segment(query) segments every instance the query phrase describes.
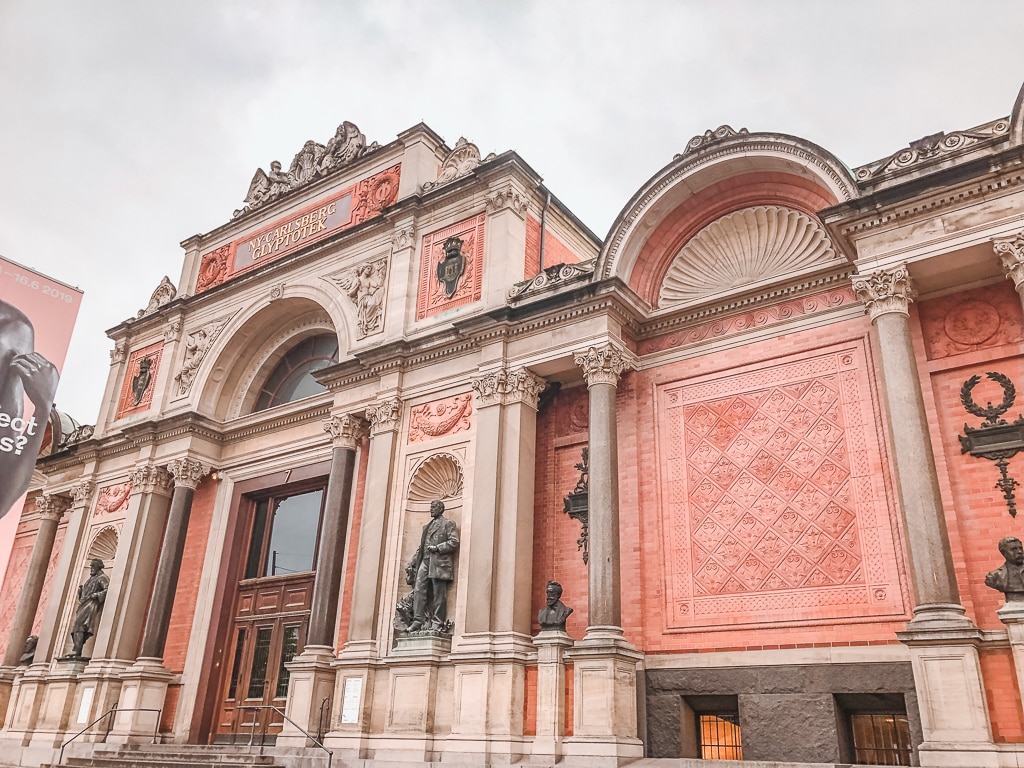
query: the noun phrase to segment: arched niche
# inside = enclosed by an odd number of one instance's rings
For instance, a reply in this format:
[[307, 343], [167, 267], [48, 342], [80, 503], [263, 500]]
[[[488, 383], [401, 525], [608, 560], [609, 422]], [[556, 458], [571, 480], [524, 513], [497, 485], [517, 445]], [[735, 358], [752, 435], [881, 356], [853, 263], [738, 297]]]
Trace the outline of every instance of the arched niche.
[[735, 132], [725, 127], [691, 141], [685, 150], [640, 188], [613, 223], [598, 259], [596, 274], [598, 279], [618, 276], [653, 307], [658, 307], [661, 288], [670, 267], [687, 241], [717, 220], [744, 209], [771, 206], [789, 209], [814, 218], [817, 211], [857, 196], [857, 188], [850, 171], [831, 154], [808, 141], [780, 134]]
[[[64, 653], [70, 653], [72, 649], [71, 633], [76, 617], [78, 605], [78, 587], [90, 578], [92, 561], [98, 559], [104, 563], [103, 573], [110, 579], [118, 547], [119, 530], [114, 525], [105, 525], [95, 533], [87, 549], [83, 560], [78, 570], [78, 578], [70, 593], [69, 606], [67, 613]], [[91, 658], [95, 640], [95, 634], [84, 643], [82, 656]], [[100, 613], [100, 619], [105, 611], [114, 610], [113, 603], [117, 597], [108, 593]]]

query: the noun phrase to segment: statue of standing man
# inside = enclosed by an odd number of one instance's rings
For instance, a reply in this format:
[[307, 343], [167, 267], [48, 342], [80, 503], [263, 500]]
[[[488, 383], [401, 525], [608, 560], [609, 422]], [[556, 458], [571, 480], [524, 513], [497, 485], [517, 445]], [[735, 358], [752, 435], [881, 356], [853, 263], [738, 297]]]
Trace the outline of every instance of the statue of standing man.
[[453, 554], [459, 546], [455, 522], [443, 517], [445, 507], [442, 501], [434, 500], [430, 507], [431, 521], [424, 526], [420, 544], [406, 568], [407, 577], [413, 588], [413, 620], [407, 631], [414, 632], [426, 629], [443, 632], [448, 630], [447, 607], [447, 593], [454, 576]]
[[78, 587], [78, 606], [71, 630], [73, 648], [66, 658], [82, 659], [83, 649], [88, 639], [94, 635], [98, 624], [99, 615], [105, 600], [110, 580], [103, 572], [104, 564], [102, 560], [92, 559], [90, 577]]

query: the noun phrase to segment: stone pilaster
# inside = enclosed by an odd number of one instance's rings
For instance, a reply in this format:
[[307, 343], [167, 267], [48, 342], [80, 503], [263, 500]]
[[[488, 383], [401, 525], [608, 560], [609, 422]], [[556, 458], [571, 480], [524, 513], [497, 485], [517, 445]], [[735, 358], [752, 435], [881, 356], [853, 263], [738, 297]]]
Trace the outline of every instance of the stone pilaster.
[[897, 483], [902, 508], [910, 571], [915, 597], [914, 618], [898, 636], [910, 649], [925, 740], [918, 749], [922, 766], [984, 764], [980, 753], [988, 749], [992, 741], [978, 652], [981, 635], [961, 607], [918, 369], [911, 337], [909, 307], [916, 296], [906, 264], [891, 269], [853, 277], [853, 289], [864, 304], [877, 333]]
[[[286, 715], [311, 733], [319, 726], [320, 706], [324, 699], [333, 699], [337, 673], [333, 666], [339, 600], [342, 588], [343, 568], [357, 448], [366, 433], [366, 423], [357, 416], [345, 414], [331, 417], [324, 421], [324, 429], [330, 436], [332, 443], [332, 462], [318, 549], [319, 553], [312, 599], [310, 622], [305, 648], [287, 665], [290, 675]], [[277, 743], [283, 746], [305, 746], [307, 738], [286, 719]]]
[[1024, 232], [1020, 232], [1011, 237], [994, 239], [992, 244], [995, 252], [999, 257], [1005, 276], [1013, 281], [1015, 289], [1024, 305]]
[[566, 713], [565, 702], [566, 687], [565, 652], [573, 646], [573, 641], [565, 631], [544, 630], [532, 639], [537, 648], [538, 658], [536, 707], [536, 734], [533, 747], [532, 758], [549, 760], [553, 764], [561, 760], [562, 744], [565, 734]]

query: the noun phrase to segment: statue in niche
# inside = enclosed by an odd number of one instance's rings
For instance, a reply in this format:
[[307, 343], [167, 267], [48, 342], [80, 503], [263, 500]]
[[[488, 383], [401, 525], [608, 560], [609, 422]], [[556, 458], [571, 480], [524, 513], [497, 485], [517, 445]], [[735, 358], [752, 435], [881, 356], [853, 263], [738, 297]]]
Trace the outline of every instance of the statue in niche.
[[[455, 522], [442, 516], [446, 507], [439, 499], [430, 504], [431, 521], [423, 527], [420, 544], [405, 569], [407, 583], [412, 587], [412, 622], [403, 622], [408, 633], [424, 631], [436, 633], [449, 633], [452, 625], [447, 616], [447, 592], [454, 578], [454, 554], [459, 545]], [[396, 613], [396, 629], [402, 616], [401, 610]]]
[[102, 560], [92, 559], [90, 577], [78, 587], [78, 605], [70, 633], [73, 645], [72, 652], [63, 658], [70, 660], [83, 660], [83, 649], [87, 640], [95, 634], [99, 618], [108, 590], [109, 580], [103, 572], [104, 564]]
[[153, 359], [145, 356], [139, 363], [139, 368], [138, 373], [132, 378], [131, 388], [135, 406], [140, 405], [146, 390], [151, 383]]
[[567, 618], [572, 614], [574, 609], [565, 605], [561, 600], [563, 589], [560, 583], [553, 581], [548, 581], [545, 589], [546, 605], [539, 610], [537, 619], [542, 631], [565, 631]]
[[1024, 602], [1024, 544], [1016, 537], [1009, 536], [1001, 539], [998, 544], [999, 553], [1003, 555], [1005, 561], [1003, 565], [987, 574], [985, 578], [986, 586], [1004, 593], [1007, 603], [1014, 602]]
[[39, 637], [35, 635], [29, 635], [24, 644], [22, 653], [19, 659], [18, 666], [28, 666], [33, 663]]

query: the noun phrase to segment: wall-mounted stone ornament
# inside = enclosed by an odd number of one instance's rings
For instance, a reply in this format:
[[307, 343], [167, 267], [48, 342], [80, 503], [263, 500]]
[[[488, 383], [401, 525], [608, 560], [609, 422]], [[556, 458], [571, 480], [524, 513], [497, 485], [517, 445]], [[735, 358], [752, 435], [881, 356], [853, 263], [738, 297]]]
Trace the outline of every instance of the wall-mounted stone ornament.
[[194, 490], [202, 479], [211, 472], [210, 466], [194, 459], [187, 457], [181, 457], [170, 461], [166, 466], [167, 471], [173, 478], [175, 486], [180, 486]]
[[388, 264], [387, 256], [362, 263], [340, 276], [329, 278], [345, 293], [355, 306], [357, 323], [357, 338], [360, 339], [383, 330], [383, 322]]
[[228, 274], [229, 268], [228, 261], [230, 250], [230, 244], [226, 244], [202, 256], [195, 292], [200, 293], [224, 282]]
[[555, 289], [572, 283], [585, 282], [594, 274], [596, 266], [596, 258], [582, 262], [563, 264], [556, 264], [545, 268], [534, 278], [516, 283], [508, 292], [508, 299], [516, 299], [527, 295]]
[[151, 493], [157, 491], [169, 491], [173, 488], [174, 478], [165, 468], [151, 463], [144, 463], [136, 466], [132, 471], [130, 478], [133, 493]]
[[259, 167], [252, 180], [242, 207], [232, 214], [237, 217], [258, 209], [264, 205], [305, 186], [319, 178], [327, 176], [347, 166], [380, 147], [376, 142], [367, 146], [365, 137], [354, 123], [346, 121], [338, 126], [334, 136], [324, 145], [311, 140], [307, 141], [293, 159], [288, 171], [284, 172], [279, 161], [272, 161], [269, 174]]
[[144, 357], [138, 361], [138, 368], [131, 380], [131, 391], [135, 407], [141, 404], [144, 397], [153, 380], [153, 375], [152, 370], [154, 363], [154, 359], [150, 357]]
[[524, 193], [516, 186], [511, 184], [491, 191], [485, 200], [488, 210], [496, 213], [507, 208], [520, 216], [524, 215], [528, 206], [528, 201]]
[[415, 238], [416, 228], [414, 224], [403, 227], [397, 227], [392, 233], [392, 251], [396, 251], [415, 246]]
[[673, 159], [678, 159], [686, 155], [693, 153], [730, 138], [748, 135], [749, 131], [745, 128], [742, 128], [737, 131], [727, 125], [723, 125], [714, 130], [708, 129], [703, 134], [699, 134], [695, 136], [688, 141], [683, 153], [675, 155]]
[[993, 239], [993, 249], [999, 257], [1006, 276], [1012, 279], [1016, 290], [1024, 290], [1024, 232], [1020, 232], [1010, 237]]
[[185, 345], [185, 355], [182, 368], [175, 375], [176, 397], [182, 397], [188, 394], [194, 381], [197, 372], [210, 349], [217, 339], [230, 318], [224, 317], [208, 323], [196, 330], [188, 333]]
[[147, 306], [138, 312], [137, 317], [141, 318], [145, 315], [151, 314], [161, 307], [171, 302], [176, 297], [176, 289], [174, 285], [170, 280], [168, 276], [164, 276], [159, 284], [152, 294]]
[[115, 341], [114, 347], [110, 352], [110, 358], [111, 364], [117, 364], [122, 362], [127, 358], [128, 350], [128, 344], [127, 339], [122, 338]]
[[366, 417], [371, 425], [371, 434], [375, 435], [390, 431], [396, 431], [400, 423], [402, 402], [399, 398], [393, 397], [366, 408]]
[[472, 396], [469, 392], [416, 406], [410, 409], [411, 419], [408, 443], [419, 442], [471, 429], [472, 405]]
[[71, 496], [75, 505], [85, 505], [88, 501], [96, 487], [96, 484], [90, 480], [83, 480], [70, 487]]
[[589, 564], [589, 448], [582, 448], [582, 461], [573, 465], [581, 473], [580, 477], [572, 491], [564, 499], [564, 506], [563, 511], [582, 525], [581, 534], [577, 541], [577, 551], [582, 551], [582, 557], [585, 564]]
[[485, 214], [481, 213], [471, 218], [425, 235], [422, 240], [416, 319], [421, 320], [444, 311], [467, 305], [479, 300], [482, 294], [483, 246], [485, 238]]
[[973, 400], [973, 390], [981, 380], [981, 375], [975, 375], [967, 379], [961, 387], [960, 398], [966, 411], [985, 420], [979, 427], [974, 428], [964, 425], [964, 435], [957, 435], [961, 443], [961, 453], [993, 460], [1000, 471], [1000, 478], [994, 486], [1003, 493], [1011, 518], [1017, 514], [1014, 490], [1021, 484], [1008, 474], [1008, 460], [1024, 448], [1024, 415], [1020, 415], [1014, 422], [1010, 423], [1000, 417], [1014, 404], [1016, 392], [1014, 384], [1006, 375], [998, 372], [988, 372], [985, 376], [1003, 389], [1003, 399], [997, 406], [989, 402], [984, 408]]
[[883, 314], [896, 312], [909, 315], [909, 306], [917, 296], [906, 265], [902, 264], [890, 270], [879, 270], [867, 276], [855, 275], [851, 278], [854, 292], [865, 307], [872, 320]]
[[165, 342], [170, 343], [180, 339], [182, 328], [182, 322], [180, 318], [177, 318], [167, 323], [164, 329], [164, 338]]
[[483, 162], [487, 162], [495, 158], [495, 154], [491, 153], [482, 161], [479, 148], [464, 137], [460, 137], [455, 146], [442, 163], [437, 180], [422, 184], [421, 191], [426, 192], [455, 180], [470, 173]]
[[575, 364], [583, 369], [584, 378], [588, 386], [592, 386], [596, 384], [609, 384], [616, 386], [621, 375], [625, 372], [636, 368], [635, 362], [616, 346], [608, 344], [599, 348], [591, 346], [586, 352], [575, 354], [574, 359]]
[[338, 416], [332, 416], [323, 422], [324, 431], [330, 435], [333, 447], [355, 450], [359, 442], [367, 433], [367, 423], [359, 417], [349, 414], [345, 414]]
[[123, 482], [103, 487], [99, 491], [98, 497], [94, 511], [94, 515], [102, 515], [125, 510], [128, 506], [129, 498], [133, 487], [131, 479]]
[[472, 381], [472, 387], [476, 392], [481, 406], [500, 404], [505, 405], [522, 402], [534, 408], [537, 407], [539, 395], [548, 384], [545, 380], [534, 375], [524, 368], [511, 368], [504, 367], [486, 374], [480, 378]]

